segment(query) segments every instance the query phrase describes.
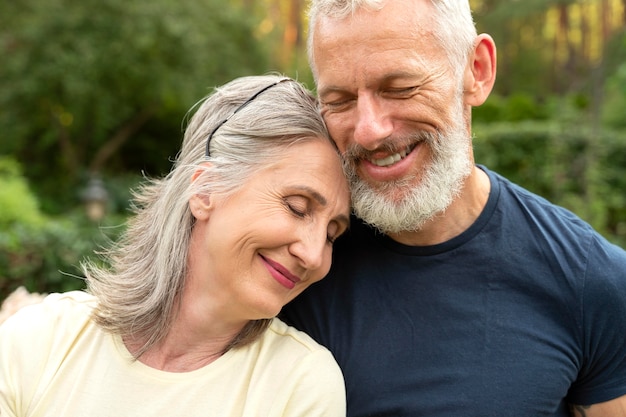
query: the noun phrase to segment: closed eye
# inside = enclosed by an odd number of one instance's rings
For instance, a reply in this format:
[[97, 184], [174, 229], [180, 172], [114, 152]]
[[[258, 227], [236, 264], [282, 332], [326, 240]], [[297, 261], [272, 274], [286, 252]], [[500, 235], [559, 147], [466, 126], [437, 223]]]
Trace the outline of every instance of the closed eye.
[[347, 231], [349, 223], [347, 217], [340, 216], [338, 220], [333, 220], [329, 225], [328, 230], [328, 234], [327, 239], [330, 244], [332, 244]]
[[342, 110], [347, 108], [356, 101], [356, 96], [350, 92], [340, 88], [327, 88], [320, 91], [319, 90], [320, 104], [322, 112], [327, 111], [333, 111]]
[[296, 216], [300, 218], [304, 218], [308, 213], [309, 209], [307, 200], [305, 197], [297, 196], [293, 196], [284, 199], [284, 203], [289, 210]]
[[349, 98], [348, 99], [344, 99], [331, 101], [327, 101], [321, 102], [322, 111], [336, 111], [346, 109], [356, 100]]
[[386, 93], [391, 95], [400, 97], [401, 98], [409, 98], [413, 96], [419, 89], [419, 86], [408, 86], [410, 87], [396, 88], [390, 88], [386, 90]]
[[330, 235], [332, 234], [327, 235], [327, 240], [331, 245], [335, 243], [336, 241], [343, 233], [339, 233]]

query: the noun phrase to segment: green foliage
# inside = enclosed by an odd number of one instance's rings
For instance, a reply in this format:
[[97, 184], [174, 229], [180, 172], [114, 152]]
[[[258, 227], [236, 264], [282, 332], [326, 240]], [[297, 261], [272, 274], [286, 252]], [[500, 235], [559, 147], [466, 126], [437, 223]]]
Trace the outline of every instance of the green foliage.
[[546, 120], [549, 116], [549, 110], [546, 104], [542, 103], [530, 94], [519, 92], [505, 97], [495, 94], [489, 97], [487, 101], [481, 106], [473, 109], [473, 121], [478, 123], [499, 122], [518, 122], [528, 120]]
[[540, 122], [477, 124], [474, 129], [474, 146], [477, 163], [485, 165], [515, 182], [555, 203], [571, 210], [587, 221], [608, 239], [626, 248], [626, 176], [622, 175], [626, 163], [626, 133], [606, 130], [597, 132], [589, 128], [559, 124], [553, 122]]
[[36, 225], [43, 223], [44, 218], [39, 209], [37, 199], [29, 188], [27, 180], [23, 176], [19, 164], [14, 160], [10, 158], [0, 156], [0, 229], [6, 228], [17, 223]]
[[116, 237], [123, 227], [101, 227], [86, 221], [80, 212], [61, 219], [50, 220], [38, 226], [16, 223], [0, 230], [0, 299], [4, 299], [8, 294], [20, 286], [25, 286], [28, 290], [46, 293], [84, 288], [84, 283], [79, 265], [84, 258], [95, 256], [94, 252]]
[[[0, 141], [0, 153], [15, 154], [20, 161], [30, 166], [26, 173], [38, 194], [51, 196], [60, 204], [44, 202], [44, 208], [60, 212], [73, 198], [81, 176], [88, 170], [139, 172], [142, 168], [160, 172], [169, 166], [168, 157], [174, 155], [180, 144], [182, 118], [191, 105], [209, 92], [211, 88], [237, 76], [268, 71], [266, 54], [253, 35], [253, 27], [247, 16], [220, 0], [181, 0], [174, 2], [167, 0], [86, 0], [78, 2], [67, 0], [24, 0], [19, 2], [0, 2]], [[132, 154], [126, 153], [126, 145], [132, 145]], [[148, 128], [158, 118], [158, 125]]]
[[605, 124], [614, 128], [619, 128], [626, 129], [626, 63], [623, 63], [607, 81], [606, 94], [606, 98], [603, 109], [603, 120]]
[[[84, 257], [94, 256], [94, 251], [119, 234], [121, 227], [102, 229], [87, 220], [82, 212], [77, 211], [61, 219], [53, 219], [39, 212], [37, 198], [32, 194], [17, 162], [7, 157], [0, 157], [0, 300], [4, 299], [12, 290], [23, 285], [31, 291], [43, 292], [64, 291], [83, 287], [83, 281], [74, 277], [80, 275], [79, 264]], [[121, 221], [119, 217], [108, 217], [104, 226], [114, 226]]]

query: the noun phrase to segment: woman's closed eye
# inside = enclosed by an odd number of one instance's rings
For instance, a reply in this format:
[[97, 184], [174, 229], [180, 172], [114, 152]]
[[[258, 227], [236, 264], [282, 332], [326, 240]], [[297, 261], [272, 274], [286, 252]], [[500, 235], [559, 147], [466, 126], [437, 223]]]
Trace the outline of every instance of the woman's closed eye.
[[341, 234], [336, 232], [332, 233], [328, 233], [327, 236], [327, 242], [331, 244], [331, 245], [335, 243], [335, 241], [339, 238]]
[[298, 217], [303, 218], [308, 214], [309, 210], [308, 200], [304, 197], [300, 196], [294, 196], [285, 198], [284, 202], [287, 207], [292, 213]]
[[330, 244], [334, 244], [336, 240], [344, 234], [347, 230], [347, 225], [345, 225], [340, 221], [332, 221], [328, 226], [328, 232], [327, 239]]

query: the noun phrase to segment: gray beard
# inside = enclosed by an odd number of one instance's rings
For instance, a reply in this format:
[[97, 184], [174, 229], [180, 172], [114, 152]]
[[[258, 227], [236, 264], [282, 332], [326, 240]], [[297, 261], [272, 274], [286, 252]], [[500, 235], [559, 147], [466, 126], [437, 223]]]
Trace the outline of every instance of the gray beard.
[[471, 172], [472, 166], [470, 154], [471, 142], [463, 125], [462, 110], [452, 128], [442, 133], [419, 132], [412, 138], [403, 141], [409, 143], [419, 140], [425, 141], [432, 151], [433, 159], [424, 169], [421, 180], [417, 186], [411, 184], [412, 178], [386, 183], [375, 188], [359, 177], [355, 163], [366, 152], [356, 146], [348, 150], [345, 155], [346, 171], [351, 189], [353, 209], [357, 216], [383, 233], [388, 234], [419, 231], [430, 220], [447, 209], [461, 191], [465, 180]]

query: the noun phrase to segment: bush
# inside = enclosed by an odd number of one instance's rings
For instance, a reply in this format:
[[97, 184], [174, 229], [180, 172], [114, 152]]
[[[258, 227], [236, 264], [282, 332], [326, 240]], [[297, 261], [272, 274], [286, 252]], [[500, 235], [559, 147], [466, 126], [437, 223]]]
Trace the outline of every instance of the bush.
[[[84, 284], [79, 267], [80, 261], [86, 257], [93, 256], [95, 250], [106, 244], [109, 239], [115, 239], [122, 227], [107, 228], [107, 235], [98, 226], [87, 220], [82, 212], [75, 212], [61, 219], [47, 217], [40, 212], [38, 199], [31, 192], [26, 179], [22, 176], [19, 164], [14, 160], [2, 156], [0, 160], [0, 301], [19, 286], [25, 286], [29, 291], [45, 293], [83, 288]], [[108, 217], [106, 226], [121, 223], [123, 219], [119, 217]]]
[[607, 130], [595, 132], [591, 128], [566, 127], [554, 122], [525, 122], [521, 123], [503, 123], [474, 126], [476, 163], [485, 165], [516, 183], [574, 212], [587, 221], [609, 240], [626, 247], [626, 178], [623, 174], [623, 168], [626, 164], [626, 133]]
[[549, 116], [549, 109], [547, 105], [539, 100], [528, 94], [522, 93], [516, 93], [506, 97], [499, 96], [495, 94], [489, 97], [487, 101], [481, 106], [473, 108], [473, 121], [477, 123], [488, 123], [501, 121], [512, 122], [518, 122], [530, 120], [546, 120]]
[[61, 220], [49, 220], [39, 227], [16, 223], [0, 232], [0, 299], [4, 299], [9, 293], [20, 286], [24, 286], [31, 292], [49, 293], [84, 288], [84, 283], [79, 265], [84, 258], [95, 256], [94, 252], [108, 244], [111, 239], [115, 239], [122, 227], [101, 228], [85, 219], [83, 213], [78, 213]]
[[603, 119], [604, 123], [615, 128], [626, 128], [626, 119], [624, 110], [626, 105], [626, 63], [623, 63], [609, 79], [607, 83], [605, 103], [603, 109]]
[[23, 176], [19, 165], [16, 160], [6, 157], [0, 157], [0, 230], [16, 223], [37, 224], [43, 224], [44, 218], [39, 209], [38, 201], [31, 191], [26, 180]]

